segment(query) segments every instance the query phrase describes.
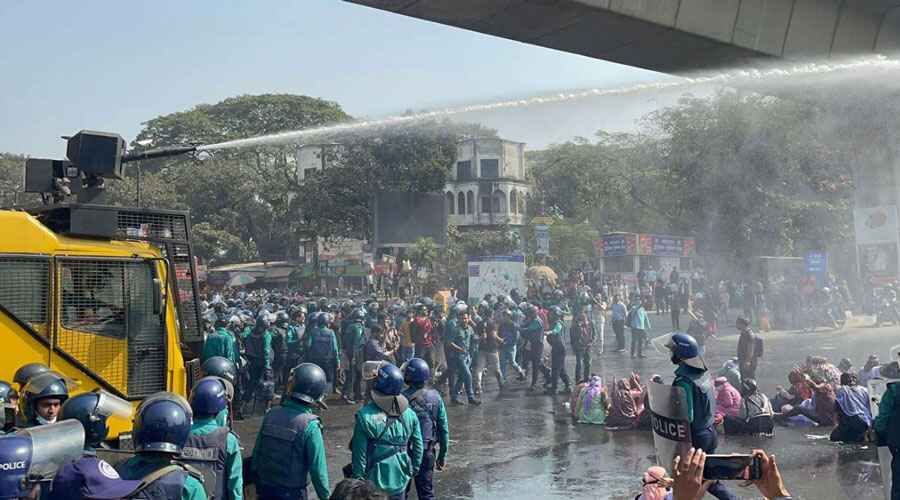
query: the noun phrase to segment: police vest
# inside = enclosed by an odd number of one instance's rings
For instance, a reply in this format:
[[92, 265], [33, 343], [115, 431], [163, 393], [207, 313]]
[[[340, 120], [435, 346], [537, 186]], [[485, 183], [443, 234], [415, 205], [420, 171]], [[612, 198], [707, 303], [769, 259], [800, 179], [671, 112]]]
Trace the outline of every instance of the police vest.
[[152, 469], [140, 477], [134, 477], [133, 479], [141, 479], [142, 483], [138, 489], [127, 498], [132, 499], [165, 500], [181, 498], [185, 482], [189, 474], [202, 482], [204, 476], [190, 466], [179, 464], [173, 464], [160, 468]]
[[894, 404], [891, 415], [889, 415], [888, 420], [886, 443], [892, 451], [896, 450], [900, 450], [900, 400], [898, 400], [899, 393], [897, 383], [895, 382], [887, 385], [887, 390], [893, 392], [894, 400]]
[[692, 388], [692, 394], [686, 394], [687, 397], [692, 398], [693, 414], [693, 421], [690, 426], [694, 432], [702, 431], [713, 425], [715, 409], [714, 404], [715, 400], [714, 391], [712, 380], [707, 371], [702, 371], [692, 370], [688, 373], [680, 374], [676, 377], [676, 380], [681, 379], [689, 381]]
[[332, 362], [335, 356], [333, 341], [333, 331], [323, 328], [319, 328], [312, 332], [311, 344], [308, 353], [308, 360], [312, 362], [319, 362], [323, 363]]
[[227, 438], [230, 432], [227, 427], [220, 427], [205, 435], [190, 434], [182, 452], [179, 461], [191, 465], [202, 473], [204, 479], [203, 483], [208, 497], [217, 500], [226, 498], [228, 474], [226, 470], [227, 450]]
[[268, 357], [268, 353], [265, 347], [265, 333], [257, 334], [254, 332], [249, 335], [245, 341], [246, 349], [245, 353], [252, 363], [263, 364]]
[[254, 450], [253, 464], [260, 482], [294, 490], [305, 489], [307, 484], [308, 466], [304, 457], [304, 446], [303, 437], [309, 424], [319, 418], [311, 413], [295, 414], [286, 408], [279, 406], [269, 411], [262, 424], [258, 446]]
[[424, 445], [426, 449], [435, 444], [437, 440], [437, 427], [439, 419], [439, 413], [441, 400], [439, 395], [435, 390], [421, 389], [414, 392], [407, 394], [410, 408], [416, 413], [420, 423], [420, 428]]

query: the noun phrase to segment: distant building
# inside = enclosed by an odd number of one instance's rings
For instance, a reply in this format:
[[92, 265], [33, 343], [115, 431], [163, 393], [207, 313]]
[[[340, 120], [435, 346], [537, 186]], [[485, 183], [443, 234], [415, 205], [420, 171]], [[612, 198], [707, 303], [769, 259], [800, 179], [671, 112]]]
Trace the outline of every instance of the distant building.
[[457, 147], [457, 159], [445, 187], [446, 206], [448, 211], [448, 223], [461, 229], [489, 229], [503, 225], [521, 226], [526, 223], [525, 217], [526, 199], [531, 190], [531, 184], [528, 178], [524, 155], [525, 143], [489, 138], [461, 140]]

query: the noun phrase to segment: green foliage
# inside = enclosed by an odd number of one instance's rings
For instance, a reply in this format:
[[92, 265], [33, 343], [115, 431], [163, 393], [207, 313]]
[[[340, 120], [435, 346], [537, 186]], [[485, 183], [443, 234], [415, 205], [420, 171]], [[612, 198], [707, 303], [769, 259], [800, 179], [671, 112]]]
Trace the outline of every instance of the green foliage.
[[23, 174], [26, 157], [21, 155], [6, 153], [0, 153], [0, 207], [10, 207], [15, 205], [22, 206], [34, 205], [40, 203], [40, 195], [32, 193], [22, 193]]
[[517, 252], [520, 246], [520, 237], [518, 233], [506, 227], [501, 227], [495, 230], [462, 231], [451, 225], [448, 229], [448, 244], [445, 250], [448, 264], [448, 271], [451, 277], [465, 277], [467, 273], [467, 261], [469, 257], [496, 255], [507, 255]]
[[438, 255], [438, 246], [431, 237], [417, 239], [413, 244], [410, 251], [410, 255], [412, 263], [417, 269], [430, 269]]

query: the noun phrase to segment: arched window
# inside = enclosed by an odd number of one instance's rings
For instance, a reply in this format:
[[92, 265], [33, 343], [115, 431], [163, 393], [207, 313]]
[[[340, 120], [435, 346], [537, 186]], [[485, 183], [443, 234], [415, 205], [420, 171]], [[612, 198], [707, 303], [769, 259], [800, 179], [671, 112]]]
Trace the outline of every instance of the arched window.
[[458, 195], [458, 214], [463, 215], [466, 213], [466, 201], [465, 196], [463, 192], [459, 192]]
[[510, 198], [509, 202], [510, 212], [514, 214], [518, 212], [518, 205], [517, 192], [514, 188], [510, 193]]
[[492, 209], [493, 213], [501, 214], [506, 212], [507, 207], [506, 196], [505, 192], [499, 190], [492, 193]]
[[519, 197], [518, 198], [518, 209], [519, 213], [524, 215], [526, 213], [525, 206], [525, 193], [521, 193]]
[[473, 191], [468, 191], [466, 195], [466, 205], [468, 214], [473, 214], [475, 210], [474, 194]]
[[446, 200], [448, 212], [451, 215], [455, 213], [455, 199], [454, 195], [450, 192], [446, 192]]

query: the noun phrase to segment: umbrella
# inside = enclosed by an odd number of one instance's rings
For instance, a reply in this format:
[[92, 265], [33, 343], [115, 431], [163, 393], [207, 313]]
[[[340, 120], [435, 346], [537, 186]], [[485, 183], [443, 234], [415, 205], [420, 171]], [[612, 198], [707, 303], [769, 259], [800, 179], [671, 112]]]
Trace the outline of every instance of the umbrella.
[[536, 266], [533, 266], [528, 269], [526, 273], [527, 278], [533, 281], [538, 281], [545, 280], [549, 282], [550, 286], [555, 288], [558, 278], [557, 273], [547, 266], [540, 265]]
[[231, 287], [242, 286], [254, 283], [256, 280], [253, 276], [246, 274], [237, 274], [233, 276], [228, 280], [227, 285]]

